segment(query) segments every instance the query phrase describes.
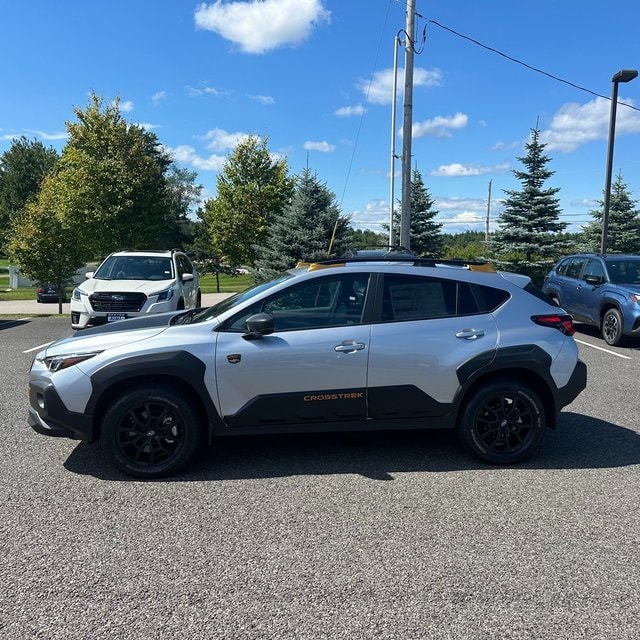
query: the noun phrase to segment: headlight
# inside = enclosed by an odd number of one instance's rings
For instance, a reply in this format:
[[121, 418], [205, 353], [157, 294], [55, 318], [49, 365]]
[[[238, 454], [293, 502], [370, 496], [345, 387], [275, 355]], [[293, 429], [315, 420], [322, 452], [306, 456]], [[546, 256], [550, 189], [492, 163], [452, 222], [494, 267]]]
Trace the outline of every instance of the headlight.
[[81, 296], [85, 296], [88, 294], [79, 288], [74, 288], [73, 292], [72, 293], [72, 299], [77, 301], [81, 300]]
[[48, 370], [54, 372], [67, 368], [98, 355], [102, 351], [95, 351], [97, 352], [65, 354], [47, 357], [41, 360]]
[[632, 293], [630, 294], [629, 295], [629, 299], [633, 302], [637, 304], [640, 304], [640, 294]]
[[171, 300], [174, 294], [174, 288], [170, 288], [153, 295], [157, 295], [158, 296], [157, 300], [158, 302]]

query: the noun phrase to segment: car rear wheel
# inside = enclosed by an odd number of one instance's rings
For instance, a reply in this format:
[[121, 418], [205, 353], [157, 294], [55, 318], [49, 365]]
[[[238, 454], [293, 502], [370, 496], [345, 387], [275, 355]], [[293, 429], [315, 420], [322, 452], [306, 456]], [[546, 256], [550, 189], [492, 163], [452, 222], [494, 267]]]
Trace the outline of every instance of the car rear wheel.
[[602, 327], [601, 329], [603, 338], [608, 345], [614, 346], [618, 346], [622, 344], [624, 340], [622, 332], [623, 328], [623, 319], [621, 314], [616, 308], [610, 308], [605, 314], [602, 321]]
[[102, 436], [108, 453], [116, 466], [129, 475], [144, 478], [157, 478], [173, 473], [186, 464], [193, 456], [201, 440], [202, 431], [198, 414], [187, 398], [161, 385], [137, 387], [117, 398], [106, 411], [102, 425]]
[[458, 434], [464, 446], [482, 460], [495, 464], [511, 464], [522, 460], [531, 455], [538, 446], [543, 436], [545, 427], [545, 413], [544, 408], [537, 394], [526, 385], [506, 380], [490, 383], [474, 391], [461, 415], [458, 426]]

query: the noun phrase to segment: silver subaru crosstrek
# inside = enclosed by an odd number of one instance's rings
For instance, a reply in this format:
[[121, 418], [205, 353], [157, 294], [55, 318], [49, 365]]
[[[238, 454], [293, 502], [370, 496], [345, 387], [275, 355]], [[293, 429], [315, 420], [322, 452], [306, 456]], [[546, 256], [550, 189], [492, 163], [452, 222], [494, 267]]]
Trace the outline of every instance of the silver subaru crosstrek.
[[522, 275], [481, 271], [459, 261], [442, 261], [405, 257], [347, 258], [302, 265], [272, 281], [234, 295], [209, 308], [167, 313], [92, 328], [56, 342], [37, 354], [29, 375], [29, 423], [38, 433], [91, 441], [101, 440], [114, 465], [132, 476], [151, 478], [171, 474], [186, 464], [202, 444], [223, 435], [301, 432], [442, 428], [455, 429], [463, 445], [486, 463], [509, 464], [521, 461], [536, 449], [547, 427], [555, 427], [559, 412], [586, 387], [586, 367], [579, 359], [572, 320]]

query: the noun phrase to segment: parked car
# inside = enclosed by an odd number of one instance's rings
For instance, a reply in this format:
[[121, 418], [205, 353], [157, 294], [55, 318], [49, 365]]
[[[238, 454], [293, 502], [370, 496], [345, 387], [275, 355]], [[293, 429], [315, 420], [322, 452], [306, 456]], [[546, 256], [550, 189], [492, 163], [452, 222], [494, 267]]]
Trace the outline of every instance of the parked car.
[[70, 308], [72, 329], [83, 329], [90, 325], [98, 325], [149, 314], [200, 307], [201, 295], [197, 270], [185, 253], [177, 250], [160, 251], [119, 251], [108, 256], [95, 271], [86, 273], [87, 280], [73, 290]]
[[635, 337], [640, 335], [640, 256], [630, 255], [607, 255], [582, 253], [571, 255], [560, 260], [548, 274], [542, 288], [555, 302], [571, 315], [576, 322], [584, 323], [598, 328], [607, 344], [614, 346], [623, 344], [626, 337]]
[[65, 286], [59, 288], [55, 285], [49, 283], [38, 286], [36, 294], [37, 303], [59, 302], [59, 290], [62, 294], [62, 302], [67, 302]]
[[385, 429], [455, 428], [464, 446], [485, 462], [510, 465], [526, 458], [536, 449], [547, 427], [555, 427], [559, 411], [586, 387], [586, 367], [579, 359], [571, 317], [561, 311], [524, 275], [466, 270], [456, 261], [450, 269], [445, 262], [409, 257], [383, 258], [375, 260], [343, 259], [324, 261], [293, 269], [276, 279], [231, 296], [208, 309], [159, 314], [89, 329], [51, 344], [36, 356], [29, 375], [29, 424], [41, 434], [104, 442], [104, 449], [116, 466], [130, 475], [149, 478], [173, 473], [187, 463], [203, 443], [224, 435]]

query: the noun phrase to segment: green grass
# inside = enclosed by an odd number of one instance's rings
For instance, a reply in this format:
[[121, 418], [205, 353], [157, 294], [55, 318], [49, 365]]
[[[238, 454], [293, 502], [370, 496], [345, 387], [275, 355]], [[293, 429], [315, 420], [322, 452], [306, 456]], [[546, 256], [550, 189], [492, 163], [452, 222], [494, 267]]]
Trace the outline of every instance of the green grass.
[[[7, 291], [9, 284], [8, 272], [5, 279], [2, 269], [4, 260], [0, 260], [0, 301], [23, 300], [30, 300], [36, 298], [36, 287], [28, 287]], [[220, 292], [228, 293], [240, 291], [254, 284], [252, 275], [246, 275], [232, 276], [220, 274]], [[215, 276], [208, 274], [201, 278], [200, 288], [202, 293], [213, 293], [217, 292]], [[67, 287], [67, 298], [70, 298], [73, 287]]]

